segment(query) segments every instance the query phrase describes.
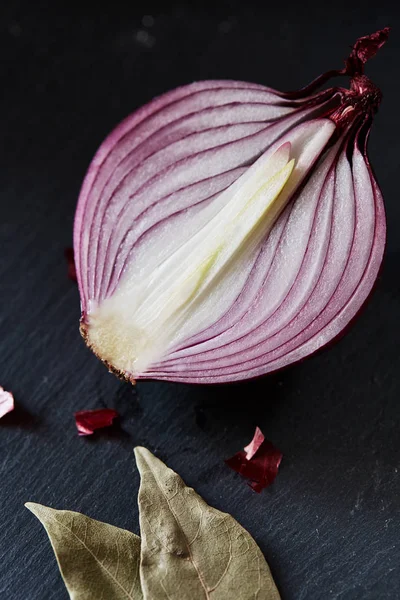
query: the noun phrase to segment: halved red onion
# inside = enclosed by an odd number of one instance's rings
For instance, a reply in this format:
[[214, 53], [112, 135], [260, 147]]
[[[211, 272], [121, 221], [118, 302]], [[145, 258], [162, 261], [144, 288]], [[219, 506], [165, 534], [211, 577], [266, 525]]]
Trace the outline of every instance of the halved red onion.
[[[382, 198], [367, 159], [366, 142], [372, 118], [380, 101], [380, 92], [363, 73], [363, 65], [387, 39], [387, 29], [357, 41], [344, 69], [327, 73], [299, 92], [283, 93], [259, 85], [228, 81], [207, 81], [185, 86], [159, 97], [126, 119], [102, 144], [91, 164], [80, 194], [75, 220], [74, 245], [82, 308], [81, 331], [90, 348], [114, 371], [128, 379], [150, 378], [203, 383], [225, 382], [250, 378], [280, 369], [311, 354], [338, 335], [359, 310], [375, 282], [385, 245], [385, 219]], [[330, 76], [342, 74], [351, 76], [350, 89], [334, 87], [315, 94], [316, 87]]]

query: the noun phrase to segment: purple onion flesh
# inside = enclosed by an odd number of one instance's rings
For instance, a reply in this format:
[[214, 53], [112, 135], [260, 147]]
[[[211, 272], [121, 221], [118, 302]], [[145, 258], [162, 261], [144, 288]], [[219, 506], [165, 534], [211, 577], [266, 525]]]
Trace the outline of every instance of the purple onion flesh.
[[[157, 98], [124, 120], [104, 141], [92, 161], [82, 187], [75, 218], [74, 248], [82, 311], [81, 332], [89, 346], [117, 374], [131, 380], [146, 378], [202, 383], [218, 383], [247, 379], [275, 371], [310, 355], [340, 334], [360, 309], [373, 287], [384, 254], [386, 224], [382, 197], [368, 161], [366, 145], [372, 120], [381, 99], [380, 91], [364, 74], [364, 65], [387, 40], [388, 28], [357, 41], [344, 69], [326, 73], [298, 92], [284, 93], [259, 85], [233, 81], [205, 81], [183, 86]], [[335, 75], [349, 75], [350, 89], [334, 87], [316, 93], [317, 87]]]

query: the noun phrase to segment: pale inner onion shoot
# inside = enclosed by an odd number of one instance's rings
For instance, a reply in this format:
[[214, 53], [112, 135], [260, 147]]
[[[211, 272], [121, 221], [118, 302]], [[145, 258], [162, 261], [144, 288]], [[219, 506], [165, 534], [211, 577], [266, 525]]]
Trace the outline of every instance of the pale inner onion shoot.
[[157, 265], [138, 280], [133, 269], [128, 266], [115, 292], [99, 304], [92, 303], [88, 315], [88, 342], [99, 356], [119, 371], [132, 374], [145, 372], [148, 367], [161, 358], [182, 339], [186, 339], [220, 317], [243, 285], [244, 266], [253, 261], [277, 218], [323, 150], [335, 129], [334, 123], [327, 119], [319, 119], [307, 124], [306, 130], [301, 126], [293, 130], [264, 154], [236, 181], [221, 194], [216, 205], [218, 210], [209, 210], [210, 217], [193, 236], [187, 239], [169, 256], [160, 256]]

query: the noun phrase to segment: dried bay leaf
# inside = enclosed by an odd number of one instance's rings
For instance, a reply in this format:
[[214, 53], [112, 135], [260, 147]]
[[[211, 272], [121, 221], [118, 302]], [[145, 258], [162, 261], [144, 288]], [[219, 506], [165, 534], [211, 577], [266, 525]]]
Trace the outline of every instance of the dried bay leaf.
[[54, 550], [65, 584], [72, 600], [143, 600], [140, 583], [139, 574], [140, 538], [128, 531], [92, 519], [76, 512], [52, 509], [35, 503], [27, 503], [26, 507], [40, 520], [47, 532]]
[[279, 600], [279, 595], [264, 557], [252, 537], [229, 515], [212, 508], [190, 488], [186, 487], [180, 477], [144, 448], [136, 448], [135, 452], [141, 479], [139, 494], [139, 505], [142, 540], [132, 533], [92, 519], [76, 512], [55, 510], [32, 502], [25, 504], [44, 525], [54, 550], [62, 576], [72, 600]]
[[144, 600], [279, 600], [280, 596], [263, 555], [252, 537], [229, 515], [211, 507], [191, 488], [186, 487], [180, 477], [144, 448], [139, 447], [135, 449], [136, 460], [141, 476], [139, 495], [140, 526], [142, 540], [140, 574]]

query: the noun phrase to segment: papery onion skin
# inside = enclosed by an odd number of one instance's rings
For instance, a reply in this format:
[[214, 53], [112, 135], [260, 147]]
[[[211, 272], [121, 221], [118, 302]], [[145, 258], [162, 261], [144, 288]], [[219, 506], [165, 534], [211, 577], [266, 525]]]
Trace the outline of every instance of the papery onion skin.
[[100, 409], [90, 410], [84, 410], [74, 413], [75, 422], [79, 436], [85, 436], [92, 435], [96, 430], [111, 426], [115, 418], [119, 416], [118, 412], [113, 409], [105, 408]]
[[225, 461], [228, 466], [246, 479], [250, 480], [248, 484], [255, 492], [259, 493], [264, 489], [273, 483], [277, 475], [283, 455], [269, 440], [266, 440], [261, 430], [257, 427], [252, 441], [244, 449]]
[[14, 410], [14, 398], [12, 393], [5, 390], [0, 386], [0, 419], [3, 417], [7, 414]]
[[[152, 101], [122, 122], [102, 144], [92, 162], [82, 188], [75, 217], [74, 244], [82, 311], [81, 332], [86, 342], [111, 371], [130, 381], [152, 378], [195, 383], [220, 383], [257, 377], [285, 367], [306, 357], [339, 336], [354, 318], [370, 293], [378, 274], [385, 246], [386, 228], [383, 200], [368, 160], [366, 146], [373, 115], [381, 100], [380, 92], [363, 73], [365, 63], [387, 40], [388, 28], [357, 41], [344, 69], [326, 73], [298, 92], [283, 93], [255, 84], [227, 81], [204, 81], [179, 88]], [[329, 118], [336, 126], [336, 134], [301, 188], [296, 192], [267, 235], [253, 264], [248, 263], [246, 281], [224, 313], [194, 333], [170, 343], [165, 352], [143, 370], [118, 368], [91, 339], [91, 315], [117, 292], [130, 269], [139, 281], [146, 275], [146, 259], [156, 265], [159, 252], [169, 256], [196, 231], [197, 222], [221, 196], [264, 152], [278, 144], [301, 124]], [[351, 75], [350, 90], [335, 87], [315, 94], [316, 87], [333, 75]]]

